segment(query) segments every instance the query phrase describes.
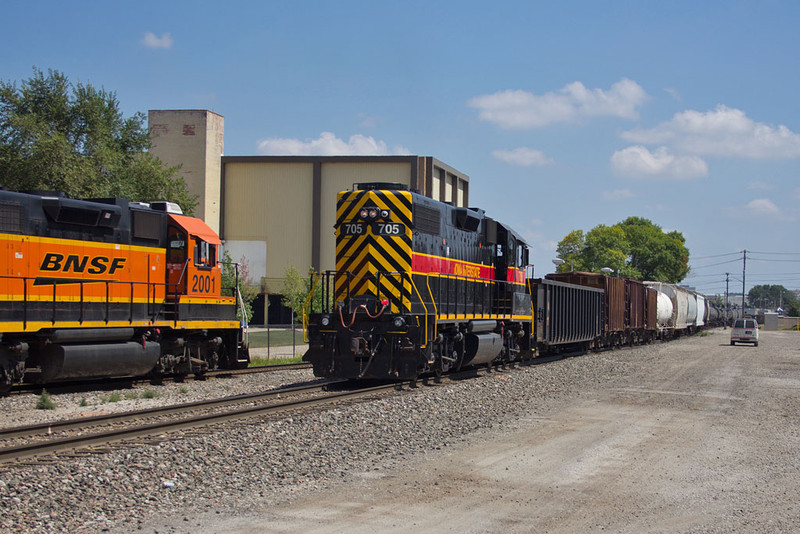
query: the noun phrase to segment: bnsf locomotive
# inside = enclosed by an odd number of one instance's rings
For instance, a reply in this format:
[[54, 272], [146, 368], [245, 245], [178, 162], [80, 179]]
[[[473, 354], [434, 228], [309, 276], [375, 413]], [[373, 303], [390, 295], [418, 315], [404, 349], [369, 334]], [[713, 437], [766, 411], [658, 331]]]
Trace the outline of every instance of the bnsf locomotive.
[[428, 372], [436, 373], [496, 361], [511, 362], [532, 357], [538, 352], [587, 350], [644, 342], [680, 334], [677, 323], [664, 322], [658, 290], [639, 281], [607, 277], [590, 273], [571, 273], [534, 280], [526, 242], [510, 228], [486, 216], [483, 210], [457, 207], [427, 198], [399, 184], [369, 183], [338, 194], [336, 230], [336, 270], [322, 273], [317, 278], [323, 309], [308, 315], [308, 350], [303, 359], [312, 363], [316, 376], [355, 379], [411, 379]]
[[221, 295], [220, 239], [203, 221], [180, 214], [178, 206], [168, 203], [141, 204], [119, 199], [85, 200], [0, 191], [0, 245], [4, 259], [0, 269], [0, 389], [7, 390], [12, 383], [23, 381], [46, 383], [75, 379], [128, 376], [201, 373], [209, 369], [245, 367], [250, 362], [244, 332], [236, 313], [238, 298]]

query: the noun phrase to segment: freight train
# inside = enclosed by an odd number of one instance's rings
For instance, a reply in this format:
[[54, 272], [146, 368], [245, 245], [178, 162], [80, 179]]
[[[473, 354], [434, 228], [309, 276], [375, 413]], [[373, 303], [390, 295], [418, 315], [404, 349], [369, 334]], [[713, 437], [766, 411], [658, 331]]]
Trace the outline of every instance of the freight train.
[[352, 379], [414, 379], [425, 373], [439, 374], [469, 366], [529, 359], [539, 354], [593, 350], [678, 336], [717, 321], [718, 313], [705, 298], [679, 286], [611, 277], [600, 274], [576, 272], [553, 274], [534, 279], [526, 241], [505, 224], [491, 218], [481, 209], [457, 207], [425, 197], [398, 183], [365, 183], [338, 194], [336, 218], [336, 269], [318, 274], [309, 302], [316, 291], [321, 297], [321, 310], [304, 312], [309, 348], [302, 360], [312, 362], [315, 376]]
[[220, 257], [221, 239], [201, 220], [183, 215], [177, 205], [164, 202], [147, 204], [118, 199], [79, 200], [57, 195], [30, 194], [0, 190], [0, 245], [4, 259], [0, 269], [0, 392], [7, 391], [12, 384], [22, 381], [45, 384], [67, 380], [169, 374], [182, 376], [218, 368], [232, 369], [246, 366], [249, 361], [245, 324], [236, 319], [240, 298], [223, 295]]

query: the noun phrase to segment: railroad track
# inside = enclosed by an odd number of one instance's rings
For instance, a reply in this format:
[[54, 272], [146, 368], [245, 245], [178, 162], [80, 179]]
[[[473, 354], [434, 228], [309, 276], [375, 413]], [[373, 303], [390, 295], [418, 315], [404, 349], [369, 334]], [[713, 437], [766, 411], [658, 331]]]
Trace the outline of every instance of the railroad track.
[[[33, 425], [0, 430], [0, 440], [25, 439], [24, 443], [0, 448], [0, 464], [7, 464], [24, 459], [127, 441], [145, 439], [194, 428], [210, 426], [255, 416], [275, 415], [284, 412], [357, 399], [395, 390], [408, 390], [409, 386], [416, 387], [418, 383], [431, 384], [446, 381], [458, 381], [491, 373], [506, 372], [505, 364], [471, 369], [446, 375], [438, 379], [431, 377], [411, 381], [395, 382], [368, 387], [338, 391], [327, 391], [333, 386], [352, 384], [346, 381], [331, 381], [317, 384], [285, 388], [256, 393], [150, 409]], [[145, 418], [173, 417], [201, 410], [219, 410], [227, 407], [233, 409], [181, 418], [91, 432], [87, 429], [117, 425]], [[539, 358], [511, 365], [512, 368], [543, 364], [563, 357]], [[283, 397], [297, 395], [298, 399], [273, 402]], [[72, 431], [70, 436], [61, 437], [57, 435]], [[239, 404], [255, 404], [250, 406], [235, 408]], [[325, 393], [317, 396], [310, 396], [316, 393]], [[106, 452], [106, 448], [96, 452]]]
[[[51, 393], [86, 391], [98, 388], [100, 385], [103, 390], [128, 388], [137, 385], [154, 383], [150, 380], [141, 378], [117, 378], [100, 381], [96, 380], [88, 382], [83, 381], [67, 382], [43, 386], [39, 384], [21, 384], [13, 386], [10, 392], [11, 395], [38, 393], [45, 389]], [[209, 378], [225, 377], [277, 371], [311, 369], [311, 364], [307, 362], [292, 363], [249, 367], [244, 369], [228, 370], [219, 370], [209, 371], [199, 376], [193, 376], [188, 380], [205, 380]], [[161, 379], [162, 382], [179, 381], [187, 380], [187, 378], [179, 378], [166, 376]]]
[[[309, 394], [322, 391], [338, 382], [325, 383], [284, 389], [166, 407], [111, 415], [97, 416], [89, 419], [73, 420], [21, 427], [0, 431], [0, 440], [23, 437], [34, 438], [67, 431], [78, 431], [67, 437], [58, 437], [21, 444], [0, 449], [0, 464], [32, 457], [135, 439], [147, 438], [181, 430], [224, 423], [247, 417], [278, 414], [282, 412], [348, 400], [398, 388], [398, 384], [388, 384], [352, 390], [330, 391], [318, 396], [309, 396]], [[229, 407], [245, 403], [256, 403], [255, 405], [165, 421], [160, 421], [114, 429], [85, 433], [86, 428], [118, 424], [137, 419], [189, 413], [201, 409]], [[265, 404], [259, 404], [290, 395], [299, 395], [297, 399]]]

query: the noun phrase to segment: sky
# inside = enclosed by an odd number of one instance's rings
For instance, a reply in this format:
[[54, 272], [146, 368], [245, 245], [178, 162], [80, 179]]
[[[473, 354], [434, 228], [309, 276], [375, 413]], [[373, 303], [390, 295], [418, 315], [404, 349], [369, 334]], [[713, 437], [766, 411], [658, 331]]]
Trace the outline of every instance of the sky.
[[800, 289], [800, 38], [800, 1], [473, 1], [252, 1], [25, 2], [12, 0], [4, 4], [4, 30], [0, 34], [0, 77], [5, 83], [30, 78], [34, 68], [59, 70], [72, 80], [115, 91], [125, 116], [151, 109], [210, 109], [225, 117], [225, 155], [320, 154], [413, 154], [434, 157], [470, 176], [470, 204], [514, 228], [529, 241], [537, 277], [553, 271], [556, 245], [568, 232], [615, 224], [633, 215], [647, 218], [667, 231], [677, 230], [685, 236], [692, 270], [684, 282], [707, 294], [723, 293], [728, 272], [731, 292], [742, 292], [743, 251], [747, 250], [746, 287], [772, 283]]

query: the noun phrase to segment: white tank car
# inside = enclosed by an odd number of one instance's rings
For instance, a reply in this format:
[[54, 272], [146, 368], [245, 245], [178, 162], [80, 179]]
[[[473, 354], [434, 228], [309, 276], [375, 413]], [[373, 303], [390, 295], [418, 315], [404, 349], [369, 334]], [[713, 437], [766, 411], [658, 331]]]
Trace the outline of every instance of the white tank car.
[[686, 289], [687, 293], [687, 317], [686, 321], [687, 327], [692, 328], [696, 326], [699, 313], [696, 294]]
[[709, 309], [707, 305], [705, 296], [696, 293], [697, 307], [697, 316], [696, 327], [703, 327], [708, 322], [709, 314]]
[[[657, 290], [659, 294], [658, 306], [659, 324], [661, 329], [671, 329], [677, 331], [682, 331], [686, 329], [689, 312], [689, 300], [690, 292], [686, 289], [676, 285], [662, 282], [648, 281], [644, 282], [647, 286]], [[665, 324], [661, 322], [662, 307], [661, 302], [661, 295], [666, 296], [671, 303], [670, 318]], [[694, 305], [693, 310], [694, 317], [696, 317], [696, 301], [693, 300]], [[666, 312], [666, 305], [664, 305], [664, 312]]]

